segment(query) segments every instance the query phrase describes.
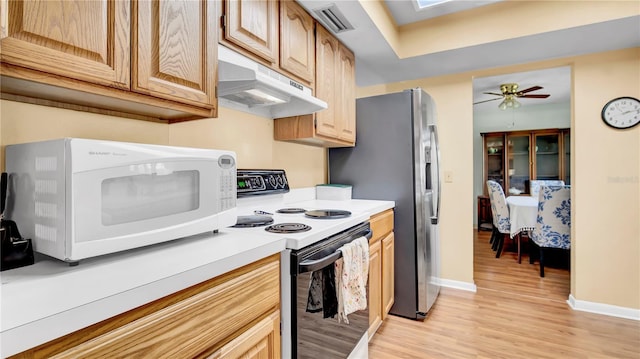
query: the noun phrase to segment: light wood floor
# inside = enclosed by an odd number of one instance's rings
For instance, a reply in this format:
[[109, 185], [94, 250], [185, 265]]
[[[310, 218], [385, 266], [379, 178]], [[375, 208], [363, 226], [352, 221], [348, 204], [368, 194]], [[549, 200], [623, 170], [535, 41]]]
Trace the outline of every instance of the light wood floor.
[[640, 359], [640, 322], [636, 321], [571, 310], [566, 302], [569, 292], [569, 273], [567, 269], [545, 267], [545, 278], [539, 278], [538, 264], [529, 264], [529, 257], [524, 255], [522, 263], [518, 265], [515, 253], [507, 251], [497, 260], [488, 243], [490, 232], [475, 232], [474, 274], [477, 287], [476, 293], [442, 287], [438, 300], [423, 323], [390, 315], [369, 343], [369, 359], [407, 358], [633, 358]]

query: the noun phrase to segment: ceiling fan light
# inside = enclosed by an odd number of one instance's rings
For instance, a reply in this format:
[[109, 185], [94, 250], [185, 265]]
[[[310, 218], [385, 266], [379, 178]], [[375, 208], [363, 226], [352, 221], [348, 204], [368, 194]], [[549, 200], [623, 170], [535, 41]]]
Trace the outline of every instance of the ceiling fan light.
[[520, 107], [522, 105], [511, 95], [509, 95], [505, 97], [505, 98], [497, 107], [501, 110], [512, 109], [516, 109]]
[[498, 106], [499, 109], [502, 110], [506, 110], [508, 106], [507, 104], [507, 100], [503, 100]]

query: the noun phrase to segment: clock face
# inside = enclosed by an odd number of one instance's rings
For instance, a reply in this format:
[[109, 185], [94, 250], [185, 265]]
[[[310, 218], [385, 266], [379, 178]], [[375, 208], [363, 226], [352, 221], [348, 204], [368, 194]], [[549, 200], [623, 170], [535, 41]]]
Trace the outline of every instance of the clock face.
[[630, 128], [640, 123], [640, 100], [630, 97], [620, 97], [610, 101], [602, 108], [601, 116], [604, 122], [608, 125], [615, 128], [622, 129]]

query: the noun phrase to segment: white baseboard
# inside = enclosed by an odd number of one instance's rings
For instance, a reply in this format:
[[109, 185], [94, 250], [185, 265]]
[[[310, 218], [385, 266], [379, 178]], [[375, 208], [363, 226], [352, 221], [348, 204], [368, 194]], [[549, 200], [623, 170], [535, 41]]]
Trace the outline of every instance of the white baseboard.
[[574, 310], [583, 311], [593, 313], [628, 319], [636, 320], [640, 321], [640, 310], [636, 309], [600, 303], [577, 300], [570, 294], [567, 303]]
[[476, 292], [477, 288], [475, 284], [473, 283], [459, 281], [444, 279], [439, 279], [440, 286], [450, 288], [468, 291], [472, 292]]

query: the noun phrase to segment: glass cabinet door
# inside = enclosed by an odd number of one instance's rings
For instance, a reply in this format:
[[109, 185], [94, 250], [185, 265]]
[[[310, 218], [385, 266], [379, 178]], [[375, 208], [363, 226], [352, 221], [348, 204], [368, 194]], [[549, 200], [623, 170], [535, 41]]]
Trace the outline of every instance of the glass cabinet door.
[[563, 140], [564, 165], [563, 163], [564, 173], [564, 180], [566, 185], [570, 185], [571, 183], [570, 160], [570, 136], [569, 132], [563, 132], [564, 136]]
[[[493, 180], [499, 183], [503, 188], [505, 187], [504, 180], [504, 155], [505, 151], [504, 144], [504, 135], [492, 136], [489, 135], [485, 137], [486, 165], [486, 180]], [[486, 183], [484, 185], [486, 188]]]
[[530, 140], [530, 134], [522, 134], [520, 135], [510, 135], [507, 137], [508, 149], [508, 174], [507, 178], [508, 182], [508, 188], [505, 192], [506, 195], [515, 194], [519, 194], [525, 192], [525, 185], [530, 181], [530, 158], [529, 154]]
[[535, 166], [536, 180], [561, 180], [560, 167], [559, 138], [559, 133], [553, 134], [545, 134], [535, 135]]

